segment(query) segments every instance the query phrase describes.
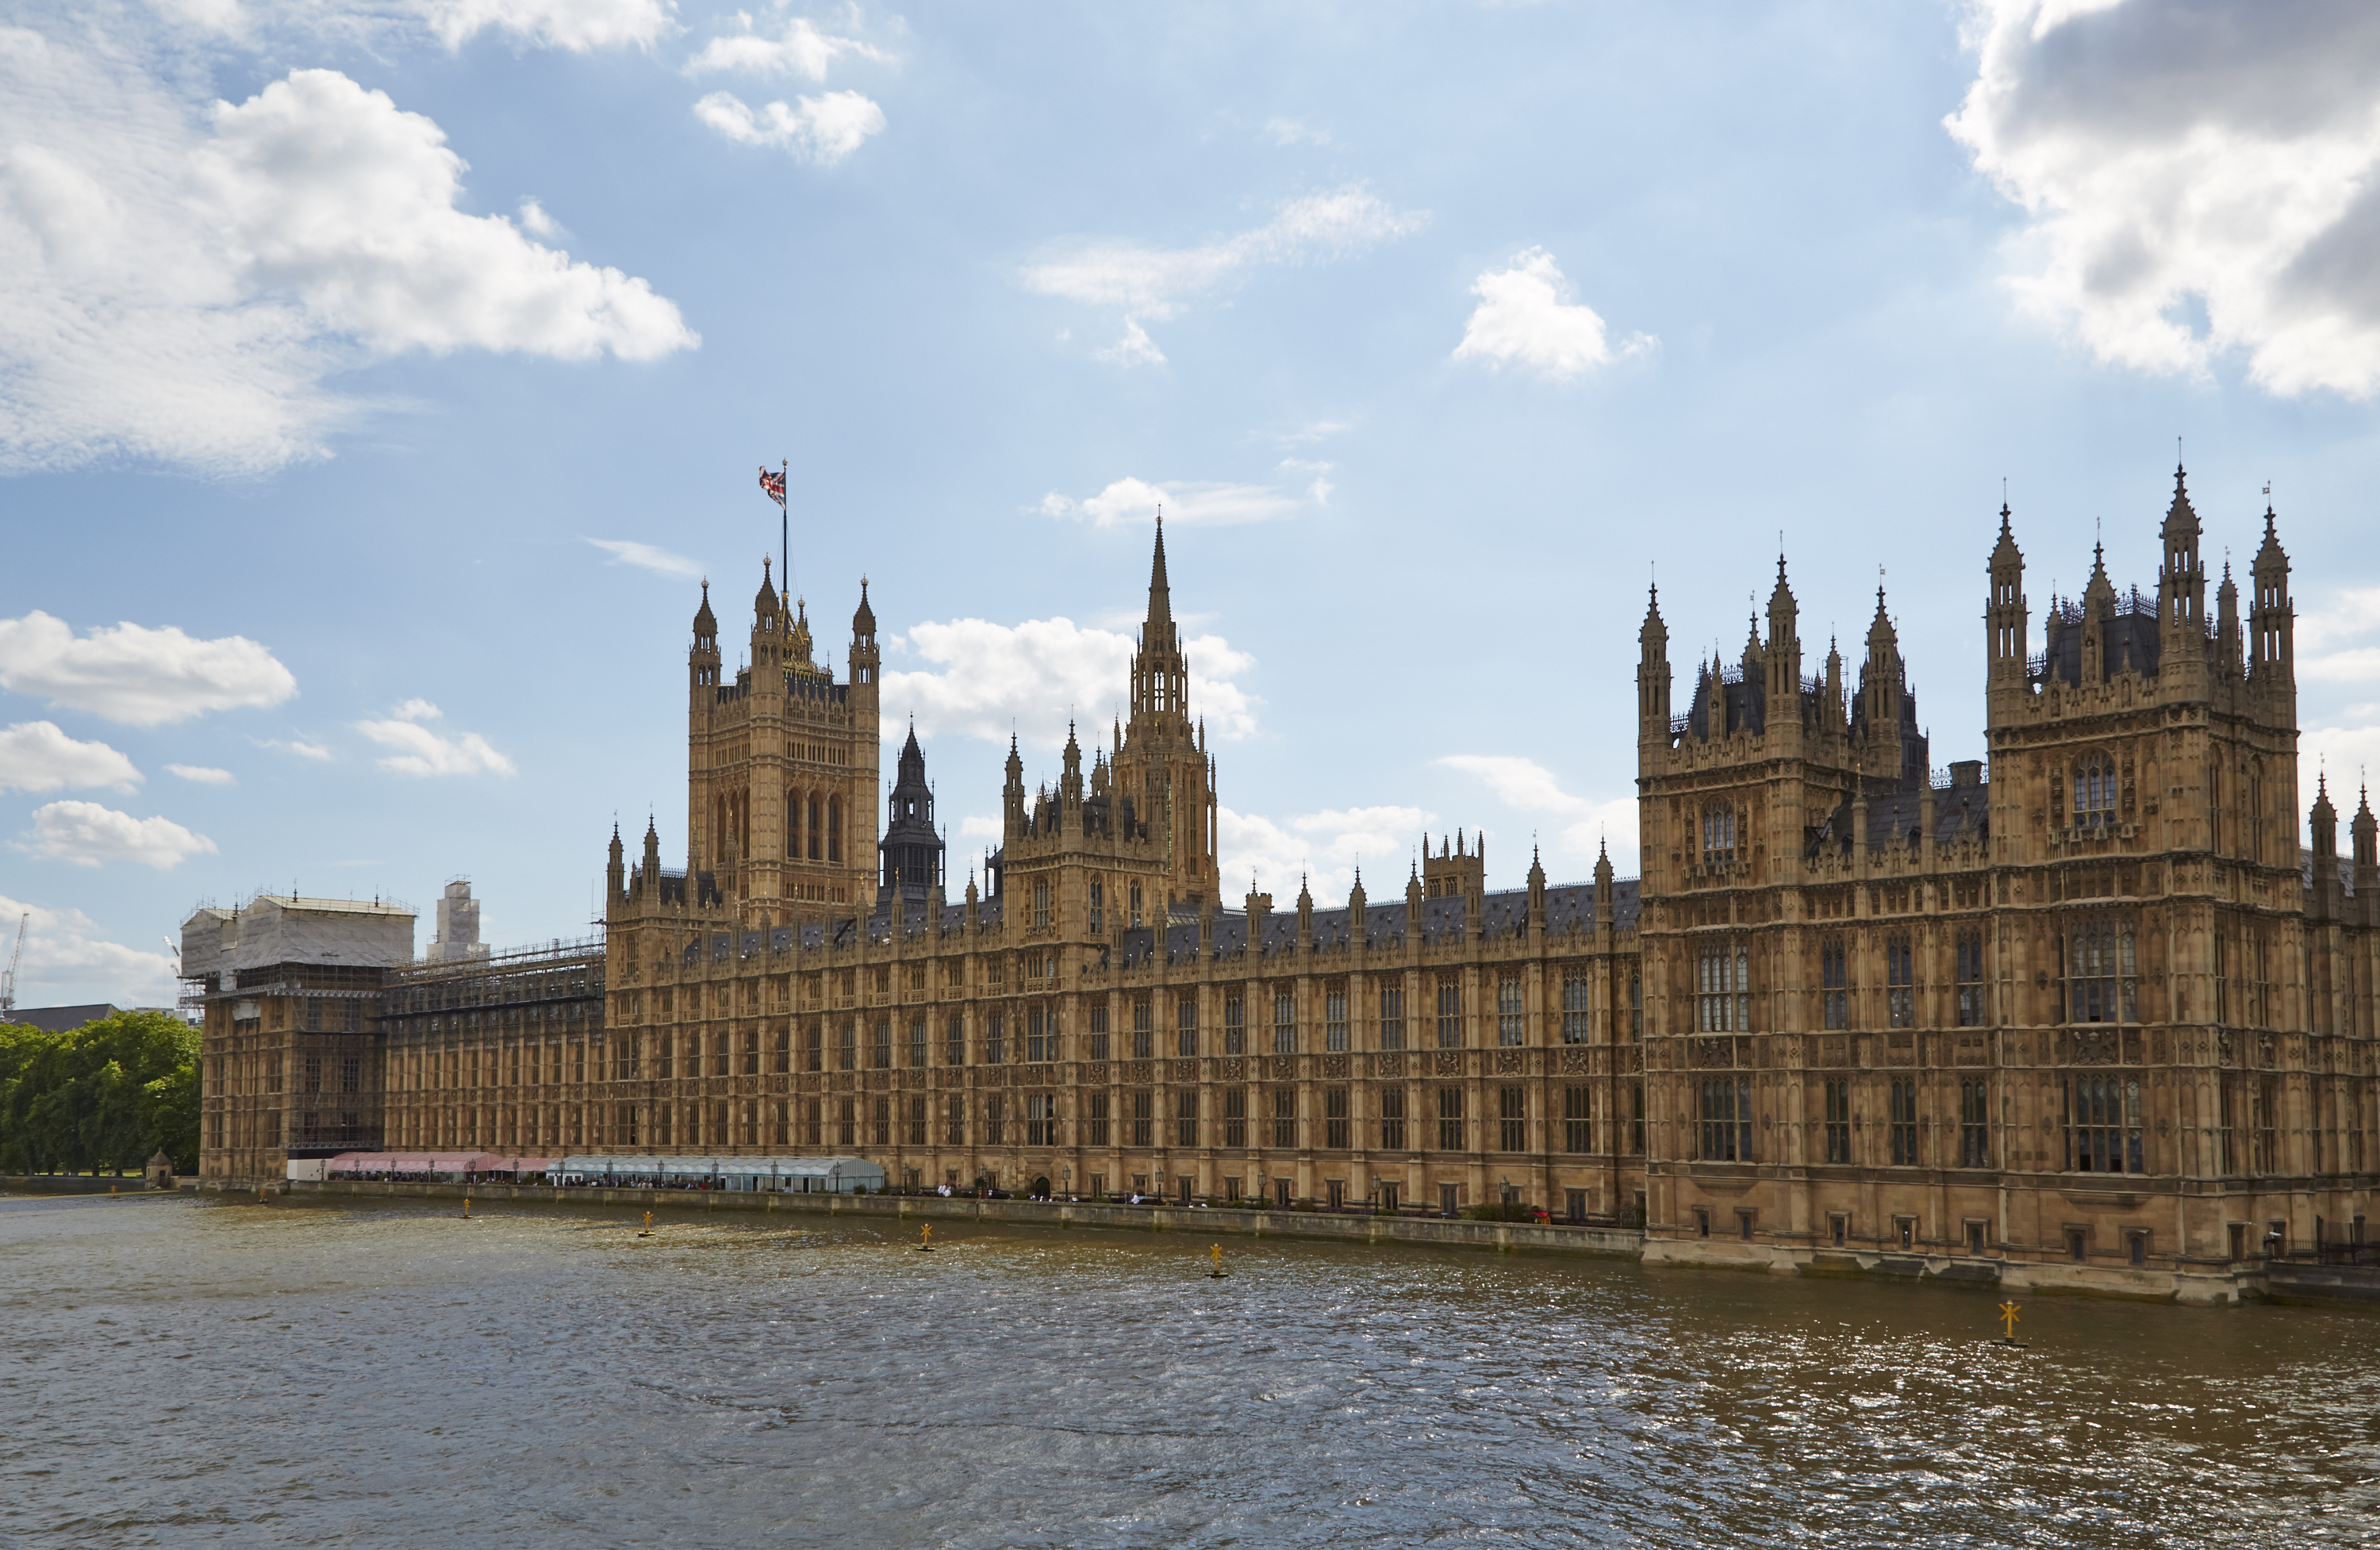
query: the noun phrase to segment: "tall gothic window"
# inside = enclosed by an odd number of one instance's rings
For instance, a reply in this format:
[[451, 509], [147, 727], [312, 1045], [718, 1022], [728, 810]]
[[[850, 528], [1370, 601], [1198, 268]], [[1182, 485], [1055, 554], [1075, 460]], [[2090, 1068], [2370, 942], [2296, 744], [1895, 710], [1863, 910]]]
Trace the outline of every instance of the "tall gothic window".
[[1196, 1057], [1198, 1052], [1198, 1004], [1195, 993], [1184, 993], [1177, 998], [1177, 1056], [1184, 1059]]
[[1055, 1060], [1057, 1056], [1054, 1020], [1044, 1004], [1037, 1003], [1028, 1007], [1026, 1012], [1026, 1060], [1030, 1062], [1042, 1062]]
[[842, 805], [838, 796], [829, 799], [827, 823], [827, 860], [839, 863], [843, 860]]
[[1133, 1011], [1132, 1059], [1148, 1060], [1153, 1054], [1152, 1004], [1147, 997], [1134, 1000]]
[[1895, 1078], [1889, 1083], [1888, 1122], [1890, 1166], [1902, 1167], [1920, 1166], [1917, 1105], [1917, 1084], [1912, 1078]]
[[1463, 1151], [1464, 1147], [1463, 1088], [1454, 1085], [1448, 1085], [1438, 1088], [1439, 1127], [1439, 1150], [1450, 1152]]
[[1033, 924], [1036, 929], [1046, 930], [1050, 926], [1050, 891], [1047, 882], [1037, 882], [1034, 887], [1033, 902]]
[[1565, 1152], [1572, 1154], [1584, 1154], [1592, 1151], [1591, 1109], [1591, 1088], [1583, 1084], [1564, 1087], [1563, 1097]]
[[[954, 1067], [965, 1065], [965, 1025], [963, 1013], [953, 1012], [949, 1016], [946, 1028], [946, 1063]], [[1103, 1008], [1094, 1017], [1103, 1019]]]
[[1829, 1079], [1824, 1083], [1824, 1134], [1826, 1161], [1830, 1164], [1849, 1164], [1852, 1160], [1851, 1144], [1851, 1084], [1848, 1079]]
[[1583, 1044], [1589, 1041], [1590, 1032], [1591, 981], [1584, 975], [1569, 975], [1562, 981], [1562, 1014], [1561, 1035], [1564, 1044]]
[[2104, 756], [2093, 755], [2075, 769], [2073, 780], [2073, 828], [2090, 829], [2113, 828], [2118, 802], [2118, 778], [2114, 763]]
[[1847, 1029], [1850, 1025], [1850, 1003], [1847, 951], [1844, 940], [1839, 937], [1829, 937], [1821, 940], [1821, 971], [1824, 1027], [1829, 1030]]
[[1500, 1047], [1517, 1047], [1523, 1044], [1524, 1035], [1524, 998], [1523, 983], [1518, 977], [1500, 980], [1498, 991], [1498, 1040]]
[[2065, 1083], [2068, 1164], [2070, 1170], [2111, 1173], [2143, 1172], [2140, 1084], [2137, 1078], [2082, 1078]]
[[1402, 1009], [1402, 986], [1383, 983], [1379, 992], [1379, 1048], [1384, 1051], [1401, 1051], [1404, 1047], [1404, 1026]]
[[2133, 932], [2129, 918], [2103, 917], [2085, 921], [2070, 934], [2068, 975], [2071, 1022], [2078, 1023], [2129, 1023], [2137, 1021], [2137, 985]]
[[1913, 945], [1911, 938], [1903, 933], [1888, 937], [1886, 944], [1888, 1023], [1891, 1028], [1908, 1028], [1915, 1025], [1913, 982]]
[[1273, 1089], [1273, 1126], [1272, 1145], [1278, 1149], [1294, 1149], [1296, 1145], [1296, 1092], [1294, 1088], [1285, 1086]]
[[1702, 842], [1703, 863], [1706, 866], [1731, 866], [1735, 860], [1737, 845], [1737, 814], [1730, 808], [1716, 808], [1702, 814]]
[[1195, 1147], [1197, 1144], [1199, 1094], [1195, 1086], [1179, 1089], [1176, 1097], [1174, 1144], [1181, 1147]]
[[1437, 1033], [1439, 1048], [1452, 1048], [1461, 1047], [1461, 988], [1459, 980], [1451, 976], [1439, 978], [1437, 987]]
[[1738, 943], [1722, 941], [1701, 946], [1695, 958], [1696, 1021], [1699, 1033], [1749, 1032], [1750, 1003], [1747, 949]]
[[1963, 1027], [1982, 1026], [1984, 1023], [1984, 937], [1980, 929], [1960, 932], [1955, 938], [1955, 977], [1957, 988], [1957, 1024]]
[[1348, 993], [1343, 984], [1325, 989], [1325, 1049], [1333, 1052], [1345, 1051], [1349, 1047], [1348, 1014]]
[[1700, 1083], [1700, 1156], [1706, 1161], [1752, 1162], [1751, 1079], [1746, 1075], [1704, 1078]]
[[1988, 1127], [1988, 1085], [1984, 1078], [1968, 1078], [1961, 1082], [1961, 1167], [1978, 1169], [1989, 1167]]
[[1233, 992], [1227, 995], [1224, 1002], [1225, 1043], [1225, 1053], [1232, 1056], [1245, 1053], [1245, 999], [1240, 993]]
[[1088, 885], [1087, 929], [1091, 935], [1098, 936], [1103, 933], [1103, 912], [1104, 891], [1102, 880], [1093, 878]]
[[1293, 993], [1284, 989], [1276, 992], [1274, 998], [1274, 1023], [1273, 1037], [1275, 1053], [1284, 1054], [1295, 1052], [1294, 1001]]
[[1379, 1144], [1383, 1151], [1403, 1151], [1406, 1145], [1406, 1130], [1405, 1090], [1400, 1086], [1390, 1086], [1380, 1090]]

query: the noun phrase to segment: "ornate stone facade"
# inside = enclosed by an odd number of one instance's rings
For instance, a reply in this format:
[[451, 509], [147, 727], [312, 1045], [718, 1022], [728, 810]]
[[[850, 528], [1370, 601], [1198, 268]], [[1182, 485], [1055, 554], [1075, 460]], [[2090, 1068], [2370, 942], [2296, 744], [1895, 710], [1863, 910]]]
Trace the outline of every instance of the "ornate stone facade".
[[1216, 781], [1174, 627], [1160, 532], [1125, 721], [1088, 756], [1071, 734], [1056, 786], [1027, 793], [1012, 747], [989, 894], [946, 901], [921, 752], [911, 738], [877, 858], [875, 624], [862, 591], [845, 684], [811, 662], [804, 612], [787, 618], [763, 578], [747, 671], [724, 684], [707, 593], [689, 660], [689, 872], [664, 869], [655, 825], [633, 866], [614, 834], [596, 1006], [569, 1023], [438, 1013], [470, 971], [401, 970], [390, 979], [388, 1145], [477, 1143], [516, 1152], [857, 1152], [901, 1182], [1443, 1209], [1506, 1200], [1645, 1226], [1648, 1256], [2075, 1282], [2218, 1298], [2266, 1243], [2358, 1239], [2374, 1186], [2374, 987], [2380, 973], [2380, 860], [2367, 801], [2343, 864], [2326, 793], [2313, 805], [2313, 854], [2299, 851], [2289, 571], [2268, 513], [2244, 626], [2228, 574], [2209, 616], [2198, 523], [2178, 475], [2156, 593], [2119, 593], [2100, 568], [2080, 600], [2052, 600], [2037, 656], [2009, 513], [1986, 563], [1988, 756], [1935, 775], [1882, 592], [1854, 687], [1839, 652], [1806, 674], [1786, 567], [1739, 661], [1703, 663], [1679, 712], [1660, 611], [1647, 609], [1638, 680], [1642, 885], [1598, 863], [1593, 883], [1487, 890], [1483, 846], [1439, 844], [1390, 904], [1248, 895], [1225, 909], [1216, 847]]

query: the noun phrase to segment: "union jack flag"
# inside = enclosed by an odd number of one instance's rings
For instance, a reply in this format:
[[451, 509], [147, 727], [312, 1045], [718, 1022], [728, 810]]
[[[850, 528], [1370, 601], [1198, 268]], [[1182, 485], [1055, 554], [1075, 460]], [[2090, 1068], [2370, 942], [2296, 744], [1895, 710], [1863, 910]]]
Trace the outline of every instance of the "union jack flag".
[[773, 472], [763, 466], [759, 469], [760, 486], [768, 496], [783, 507], [786, 503], [786, 479], [783, 472]]

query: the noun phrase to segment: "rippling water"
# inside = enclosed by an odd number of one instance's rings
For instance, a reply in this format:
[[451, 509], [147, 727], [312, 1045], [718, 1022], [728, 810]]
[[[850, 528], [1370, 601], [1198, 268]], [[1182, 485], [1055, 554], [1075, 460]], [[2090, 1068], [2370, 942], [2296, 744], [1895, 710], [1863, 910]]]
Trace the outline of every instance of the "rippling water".
[[30, 1544], [1105, 1546], [1426, 1544], [2076, 1544], [2380, 1543], [2380, 1316], [2293, 1309], [2197, 1310], [2046, 1297], [2025, 1302], [2022, 1352], [1986, 1348], [1995, 1303], [1978, 1295], [1444, 1252], [1225, 1241], [1229, 1279], [1204, 1278], [1206, 1243], [1188, 1237], [938, 1225], [934, 1255], [889, 1226], [680, 1217], [640, 1241], [633, 1215], [518, 1209], [459, 1222], [449, 1207], [12, 1198], [0, 1207], [0, 1542]]

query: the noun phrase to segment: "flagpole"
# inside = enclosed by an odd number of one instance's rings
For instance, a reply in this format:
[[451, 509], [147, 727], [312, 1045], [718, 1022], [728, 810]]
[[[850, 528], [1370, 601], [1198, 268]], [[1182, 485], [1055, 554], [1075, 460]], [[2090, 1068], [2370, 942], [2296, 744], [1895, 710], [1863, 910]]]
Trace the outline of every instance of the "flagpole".
[[781, 480], [785, 481], [785, 499], [781, 501], [781, 575], [786, 588], [791, 589], [791, 580], [789, 552], [789, 520], [787, 515], [790, 493], [789, 478], [789, 459], [781, 459]]

